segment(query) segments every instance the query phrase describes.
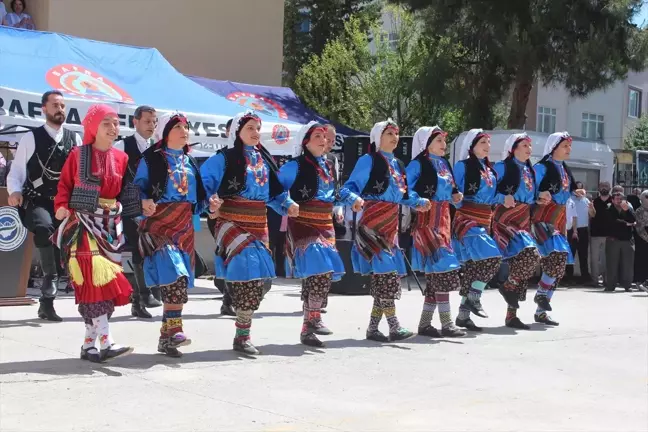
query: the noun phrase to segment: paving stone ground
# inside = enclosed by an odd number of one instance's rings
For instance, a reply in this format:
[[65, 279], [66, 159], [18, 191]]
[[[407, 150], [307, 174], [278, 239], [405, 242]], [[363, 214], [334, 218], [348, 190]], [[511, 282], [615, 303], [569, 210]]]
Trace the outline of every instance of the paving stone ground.
[[[430, 340], [419, 336], [400, 343], [380, 345], [363, 339], [372, 303], [368, 296], [332, 296], [324, 319], [335, 334], [324, 338], [328, 346], [315, 350], [299, 344], [301, 307], [297, 285], [278, 280], [256, 314], [251, 336], [263, 354], [255, 359], [242, 358], [231, 350], [234, 320], [219, 315], [220, 295], [202, 280], [185, 307], [185, 330], [194, 342], [180, 359], [170, 359], [155, 353], [160, 322], [131, 319], [128, 307], [119, 308], [110, 324], [117, 342], [135, 346], [135, 354], [106, 365], [94, 365], [77, 359], [84, 329], [72, 297], [66, 296], [55, 303], [64, 323], [48, 323], [36, 319], [37, 306], [0, 308], [0, 431], [399, 431], [648, 431], [648, 294], [619, 292], [608, 294], [588, 288], [562, 289], [555, 293], [553, 317], [562, 324], [555, 329], [533, 324], [530, 331], [514, 331], [503, 326], [506, 306], [497, 291], [488, 290], [482, 301], [491, 318], [474, 320], [485, 327], [484, 333], [460, 339]], [[422, 300], [419, 291], [404, 292], [396, 308], [402, 324], [416, 331]], [[534, 305], [531, 301], [523, 302], [519, 317], [531, 324]], [[459, 301], [456, 292], [451, 295], [454, 315]], [[159, 321], [161, 308], [151, 310]]]

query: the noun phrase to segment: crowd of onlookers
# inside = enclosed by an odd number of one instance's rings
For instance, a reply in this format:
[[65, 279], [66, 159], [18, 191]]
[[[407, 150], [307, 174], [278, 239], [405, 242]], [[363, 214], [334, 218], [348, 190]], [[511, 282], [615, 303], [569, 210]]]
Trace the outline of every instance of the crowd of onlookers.
[[[567, 220], [568, 236], [572, 252], [578, 259], [580, 274], [579, 278], [574, 277], [574, 266], [569, 266], [563, 284], [568, 285], [579, 284], [597, 287], [604, 287], [605, 291], [613, 291], [618, 285], [630, 291], [634, 283], [640, 289], [645, 290], [648, 277], [648, 190], [633, 189], [631, 194], [625, 196], [623, 186], [611, 187], [608, 182], [599, 183], [598, 197], [592, 199], [574, 194], [567, 203]], [[577, 186], [582, 189], [582, 184]]]
[[32, 18], [26, 11], [27, 7], [26, 0], [12, 0], [10, 3], [10, 7], [11, 11], [7, 11], [4, 2], [0, 0], [0, 25], [31, 30], [36, 29]]

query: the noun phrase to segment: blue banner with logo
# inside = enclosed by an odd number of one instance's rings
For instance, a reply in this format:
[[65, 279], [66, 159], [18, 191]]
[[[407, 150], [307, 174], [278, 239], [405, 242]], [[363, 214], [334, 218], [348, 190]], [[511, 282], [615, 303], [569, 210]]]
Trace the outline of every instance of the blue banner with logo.
[[[306, 124], [311, 121], [316, 121], [322, 123], [332, 123], [307, 107], [303, 103], [295, 93], [290, 88], [253, 85], [227, 81], [222, 81], [188, 75], [190, 79], [213, 92], [243, 107], [255, 109], [257, 111], [281, 120], [287, 120], [302, 124]], [[333, 122], [338, 134], [349, 136], [362, 135], [367, 135], [367, 133], [354, 130], [345, 126]]]
[[[173, 110], [210, 115], [233, 116], [242, 111], [242, 106], [208, 90], [180, 73], [155, 48], [141, 48], [96, 41], [55, 33], [31, 31], [0, 26], [0, 87], [25, 92], [40, 94], [53, 89], [59, 90], [67, 96], [92, 102], [102, 102], [132, 105], [150, 105], [160, 110]], [[261, 111], [261, 117], [268, 122], [279, 122], [276, 117]], [[0, 109], [12, 111], [9, 106], [11, 101], [0, 100]], [[291, 123], [290, 119], [282, 119], [280, 123]], [[20, 106], [21, 110], [26, 111], [27, 107]]]

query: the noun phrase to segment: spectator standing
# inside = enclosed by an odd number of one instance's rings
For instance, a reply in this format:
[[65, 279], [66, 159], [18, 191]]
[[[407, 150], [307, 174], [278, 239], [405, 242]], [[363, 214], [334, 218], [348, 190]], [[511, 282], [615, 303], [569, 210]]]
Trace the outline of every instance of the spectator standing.
[[[585, 284], [591, 283], [592, 279], [590, 275], [588, 263], [589, 257], [589, 219], [596, 214], [592, 203], [586, 196], [574, 192], [567, 202], [567, 220], [568, 238], [572, 254], [575, 258], [578, 253], [580, 272], [580, 277], [579, 281], [575, 281], [573, 277], [574, 269], [574, 265], [568, 265], [566, 270], [568, 282], [578, 282]], [[578, 192], [584, 189], [582, 182], [576, 182]]]
[[648, 292], [648, 205], [648, 190], [640, 194], [641, 205], [635, 212], [636, 221], [635, 232], [635, 252], [634, 275], [634, 280], [637, 284], [637, 287], [642, 290]]
[[[122, 217], [123, 231], [126, 237], [126, 241], [132, 254], [134, 284], [132, 284], [131, 311], [132, 316], [140, 318], [153, 318], [146, 308], [162, 307], [160, 288], [158, 287], [154, 290], [146, 285], [145, 279], [144, 260], [139, 250], [139, 242], [138, 223], [134, 217]], [[125, 152], [128, 156], [128, 165], [126, 174], [122, 180], [126, 183], [132, 183], [135, 177], [142, 154], [154, 143], [153, 136], [157, 122], [157, 114], [153, 107], [144, 105], [136, 108], [133, 120], [136, 133], [112, 145], [114, 148]]]
[[631, 285], [633, 278], [635, 252], [633, 238], [633, 233], [636, 220], [634, 212], [630, 205], [624, 198], [622, 193], [616, 192], [612, 195], [611, 205], [607, 211], [607, 218], [610, 228], [606, 244], [606, 286], [605, 291], [610, 292], [615, 290], [618, 281], [626, 291], [630, 291]]
[[30, 30], [34, 30], [35, 28], [32, 17], [24, 11], [27, 9], [26, 0], [12, 0], [10, 4], [12, 11], [5, 16], [2, 22], [3, 25], [16, 28], [20, 28]]
[[599, 287], [599, 276], [603, 276], [603, 280], [605, 280], [605, 270], [606, 266], [605, 259], [605, 246], [609, 228], [606, 224], [608, 204], [611, 203], [610, 191], [611, 187], [609, 182], [600, 182], [598, 190], [600, 195], [592, 201], [594, 209], [590, 227], [591, 243], [591, 270], [590, 274], [595, 287]]
[[635, 211], [639, 209], [641, 206], [641, 199], [640, 201], [641, 189], [639, 188], [634, 188], [631, 194], [627, 196], [627, 200]]

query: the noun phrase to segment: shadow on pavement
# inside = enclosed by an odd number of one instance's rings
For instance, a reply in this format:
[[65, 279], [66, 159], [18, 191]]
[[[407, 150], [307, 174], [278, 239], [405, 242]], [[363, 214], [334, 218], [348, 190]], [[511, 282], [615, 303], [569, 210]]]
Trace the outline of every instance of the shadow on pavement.
[[58, 376], [79, 375], [91, 375], [95, 372], [104, 373], [105, 375], [118, 377], [124, 374], [109, 368], [114, 367], [135, 370], [146, 370], [158, 365], [164, 365], [172, 368], [176, 368], [185, 363], [194, 363], [241, 360], [246, 357], [228, 348], [227, 350], [213, 350], [185, 353], [181, 358], [170, 358], [158, 353], [154, 354], [141, 354], [136, 352], [128, 356], [109, 363], [97, 364], [71, 357], [65, 358], [6, 363], [0, 364], [0, 375], [17, 374], [38, 374]]
[[262, 355], [254, 357], [245, 356], [230, 349], [193, 352], [188, 352], [179, 358], [170, 358], [158, 353], [154, 354], [141, 354], [136, 352], [126, 357], [118, 359], [110, 363], [96, 364], [73, 357], [41, 360], [4, 363], [0, 365], [0, 375], [19, 374], [38, 374], [54, 376], [85, 375], [91, 376], [95, 373], [102, 373], [108, 376], [121, 377], [122, 373], [110, 368], [114, 367], [132, 370], [147, 370], [158, 365], [162, 365], [172, 368], [178, 368], [181, 364], [211, 362], [222, 362], [246, 360], [253, 360], [259, 357], [269, 356], [290, 357], [297, 357], [319, 353], [323, 353], [327, 350], [352, 347], [371, 348], [386, 348], [406, 350], [411, 350], [411, 348], [400, 346], [396, 343], [386, 343], [382, 344], [365, 340], [344, 339], [325, 341], [325, 348], [312, 348], [299, 343], [293, 344], [271, 344], [257, 346]]

